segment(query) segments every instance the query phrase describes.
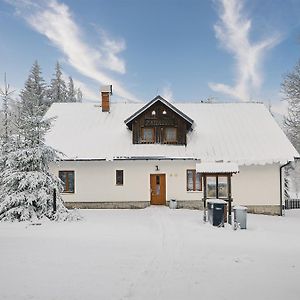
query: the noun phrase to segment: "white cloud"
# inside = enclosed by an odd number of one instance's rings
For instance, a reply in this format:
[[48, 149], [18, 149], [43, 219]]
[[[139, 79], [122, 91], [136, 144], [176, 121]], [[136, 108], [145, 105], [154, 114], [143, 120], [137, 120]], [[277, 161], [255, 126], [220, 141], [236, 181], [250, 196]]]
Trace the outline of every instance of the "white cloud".
[[114, 93], [123, 98], [136, 100], [135, 96], [123, 87], [121, 83], [110, 76], [107, 71], [124, 74], [126, 69], [124, 60], [117, 55], [126, 48], [124, 40], [117, 40], [110, 38], [104, 30], [101, 30], [100, 41], [101, 43], [98, 48], [89, 46], [84, 40], [82, 31], [75, 22], [71, 12], [68, 6], [55, 0], [43, 1], [36, 2], [28, 0], [5, 0], [15, 7], [17, 14], [24, 18], [32, 28], [49, 39], [53, 45], [59, 49], [66, 57], [66, 61], [80, 73], [85, 76], [90, 78], [102, 84], [112, 84], [114, 89]]
[[251, 100], [251, 95], [259, 89], [262, 83], [262, 76], [261, 67], [262, 59], [266, 51], [276, 45], [280, 39], [278, 35], [267, 38], [259, 42], [253, 43], [250, 40], [249, 34], [251, 29], [251, 21], [243, 14], [243, 1], [239, 0], [217, 0], [219, 7], [219, 16], [220, 20], [214, 27], [217, 38], [225, 49], [232, 54], [236, 62], [236, 82], [234, 86], [230, 86], [222, 83], [209, 83], [210, 88], [215, 91], [229, 95], [242, 101], [247, 101]]

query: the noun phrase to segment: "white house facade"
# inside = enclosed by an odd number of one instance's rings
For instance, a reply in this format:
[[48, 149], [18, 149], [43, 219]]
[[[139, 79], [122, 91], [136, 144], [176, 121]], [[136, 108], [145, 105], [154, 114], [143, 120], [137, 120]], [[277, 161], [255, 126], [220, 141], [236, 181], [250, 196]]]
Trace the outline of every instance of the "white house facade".
[[208, 198], [219, 198], [228, 201], [228, 210], [233, 205], [246, 205], [251, 212], [281, 215], [282, 199], [282, 167], [299, 155], [284, 134], [264, 105], [259, 103], [171, 103], [158, 96], [148, 103], [110, 103], [110, 89], [103, 89], [101, 105], [78, 103], [54, 103], [47, 113], [47, 117], [55, 117], [54, 126], [45, 138], [48, 144], [64, 153], [61, 162], [51, 166], [52, 172], [60, 177], [64, 183], [63, 199], [68, 207], [89, 208], [142, 208], [152, 205], [167, 205], [171, 199], [177, 199], [178, 207], [201, 209]]

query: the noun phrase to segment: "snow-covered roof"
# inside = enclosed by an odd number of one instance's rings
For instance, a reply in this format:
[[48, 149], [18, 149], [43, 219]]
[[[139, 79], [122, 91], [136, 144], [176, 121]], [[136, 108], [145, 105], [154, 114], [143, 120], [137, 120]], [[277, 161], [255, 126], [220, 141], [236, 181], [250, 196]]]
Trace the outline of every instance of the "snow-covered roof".
[[253, 103], [174, 103], [174, 106], [193, 121], [193, 130], [187, 134], [187, 145], [132, 144], [132, 133], [123, 122], [146, 105], [142, 103], [111, 103], [110, 112], [102, 112], [99, 105], [83, 103], [54, 103], [47, 113], [47, 117], [57, 117], [52, 128], [46, 137], [46, 143], [66, 154], [66, 159], [80, 160], [85, 159], [104, 159], [108, 160], [117, 159], [199, 159], [203, 162], [213, 162], [217, 161], [234, 162], [240, 165], [247, 164], [261, 164], [278, 162], [283, 163], [293, 159], [299, 155], [263, 104]]
[[196, 171], [200, 173], [235, 173], [239, 172], [238, 164], [237, 163], [229, 162], [202, 162], [196, 164]]

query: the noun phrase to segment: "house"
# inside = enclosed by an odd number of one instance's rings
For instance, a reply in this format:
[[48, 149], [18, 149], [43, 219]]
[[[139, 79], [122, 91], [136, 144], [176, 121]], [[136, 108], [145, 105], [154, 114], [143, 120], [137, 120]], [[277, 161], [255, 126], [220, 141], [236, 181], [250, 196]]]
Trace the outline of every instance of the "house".
[[47, 117], [56, 117], [53, 127], [46, 137], [46, 143], [66, 154], [58, 165], [51, 166], [51, 170], [61, 178], [64, 183], [63, 199], [68, 207], [89, 208], [142, 208], [152, 205], [168, 205], [169, 199], [176, 199], [179, 207], [201, 209], [206, 198], [220, 198], [228, 201], [229, 211], [231, 205], [246, 205], [250, 212], [281, 215], [282, 202], [282, 167], [299, 155], [264, 105], [260, 103], [170, 103], [159, 95], [147, 103], [111, 103], [111, 86], [102, 88], [100, 105], [84, 103], [54, 103], [47, 113]]

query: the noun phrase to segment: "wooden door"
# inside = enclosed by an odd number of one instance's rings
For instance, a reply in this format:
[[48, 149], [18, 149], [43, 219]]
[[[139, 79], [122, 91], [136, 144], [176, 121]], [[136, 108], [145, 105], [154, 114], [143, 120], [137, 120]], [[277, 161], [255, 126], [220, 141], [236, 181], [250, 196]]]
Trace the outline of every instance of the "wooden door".
[[165, 174], [151, 174], [150, 177], [150, 191], [151, 189], [150, 203], [153, 205], [166, 205], [166, 183]]

